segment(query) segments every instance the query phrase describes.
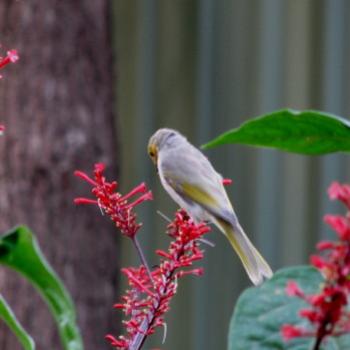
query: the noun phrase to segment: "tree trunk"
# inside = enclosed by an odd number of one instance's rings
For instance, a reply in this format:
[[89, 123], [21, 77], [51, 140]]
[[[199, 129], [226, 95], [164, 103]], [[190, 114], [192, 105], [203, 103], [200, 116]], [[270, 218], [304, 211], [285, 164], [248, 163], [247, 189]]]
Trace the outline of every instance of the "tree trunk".
[[[63, 280], [76, 303], [80, 323], [86, 350], [107, 349], [111, 347], [103, 340], [106, 333], [115, 331], [116, 316], [111, 307], [116, 300], [116, 278], [118, 271], [118, 254], [116, 240], [118, 233], [108, 219], [100, 215], [97, 207], [74, 207], [73, 197], [88, 195], [91, 188], [73, 176], [73, 170], [79, 169], [89, 172], [95, 162], [106, 162], [108, 169], [107, 174], [116, 179], [116, 139], [114, 126], [112, 97], [112, 55], [109, 25], [109, 0], [91, 1], [42, 1], [38, 0], [24, 1], [2, 0], [0, 4], [0, 36], [1, 50], [17, 49], [21, 58], [17, 64], [8, 66], [1, 72], [4, 77], [0, 82], [0, 122], [6, 125], [5, 135], [0, 138], [0, 157], [2, 166], [0, 172], [0, 211], [2, 219], [0, 225], [1, 232], [18, 223], [27, 224], [37, 235], [44, 254]], [[17, 274], [0, 266], [0, 290], [14, 310], [20, 321], [34, 338], [38, 349], [60, 349], [58, 333], [45, 305], [32, 287]], [[6, 328], [0, 325], [0, 349], [13, 350], [22, 348]]]

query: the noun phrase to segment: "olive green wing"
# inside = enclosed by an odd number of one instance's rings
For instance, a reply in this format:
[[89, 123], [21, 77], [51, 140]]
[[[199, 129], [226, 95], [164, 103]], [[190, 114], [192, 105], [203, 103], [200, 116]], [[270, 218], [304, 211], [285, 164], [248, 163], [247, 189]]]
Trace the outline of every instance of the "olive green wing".
[[182, 182], [178, 180], [164, 174], [164, 178], [169, 186], [176, 192], [183, 197], [192, 202], [203, 205], [207, 206], [216, 206], [217, 202], [213, 196], [209, 194], [206, 190], [195, 184], [186, 182]]
[[197, 184], [185, 182], [180, 181], [164, 174], [164, 178], [168, 185], [185, 201], [189, 203], [195, 203], [202, 207], [215, 217], [224, 221], [224, 222], [231, 223], [236, 220], [235, 215], [231, 211], [227, 209], [222, 207], [222, 203], [218, 201], [217, 196], [211, 194], [206, 189], [202, 187]]

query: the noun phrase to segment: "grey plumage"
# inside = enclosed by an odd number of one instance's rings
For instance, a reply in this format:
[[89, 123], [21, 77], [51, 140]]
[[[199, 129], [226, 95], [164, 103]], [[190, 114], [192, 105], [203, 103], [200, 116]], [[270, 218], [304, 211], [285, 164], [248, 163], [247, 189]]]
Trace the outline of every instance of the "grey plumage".
[[197, 222], [204, 220], [211, 220], [224, 233], [239, 256], [249, 276], [254, 284], [259, 284], [263, 281], [263, 277], [272, 277], [271, 269], [249, 240], [239, 223], [222, 182], [222, 176], [218, 174], [203, 153], [188, 142], [186, 138], [177, 131], [170, 129], [159, 129], [150, 139], [148, 148], [151, 156], [155, 161], [162, 184], [171, 197]]

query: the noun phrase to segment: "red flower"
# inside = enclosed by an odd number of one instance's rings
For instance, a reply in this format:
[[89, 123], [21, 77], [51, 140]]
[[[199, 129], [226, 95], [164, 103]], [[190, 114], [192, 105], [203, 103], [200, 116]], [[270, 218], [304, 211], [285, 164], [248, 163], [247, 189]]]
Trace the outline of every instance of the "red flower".
[[[127, 319], [123, 321], [126, 335], [115, 338], [112, 334], [105, 337], [115, 349], [140, 349], [149, 334], [153, 334], [158, 327], [166, 327], [164, 316], [169, 309], [170, 301], [176, 293], [178, 285], [178, 280], [187, 275], [202, 276], [203, 268], [191, 268], [194, 262], [203, 258], [203, 252], [200, 248], [200, 238], [211, 229], [203, 223], [197, 224], [182, 210], [177, 212], [175, 218], [168, 226], [168, 234], [172, 240], [167, 250], [156, 250], [156, 254], [160, 257], [160, 264], [152, 270], [148, 266], [141, 248], [137, 240], [136, 234], [141, 225], [136, 222], [136, 215], [131, 211], [135, 206], [146, 200], [152, 199], [152, 195], [143, 183], [126, 195], [116, 192], [117, 182], [108, 183], [103, 175], [104, 168], [103, 164], [95, 164], [94, 179], [80, 171], [76, 171], [75, 175], [85, 180], [93, 186], [92, 192], [97, 199], [75, 198], [75, 204], [95, 204], [108, 214], [123, 234], [131, 238], [139, 254], [143, 264], [137, 268], [129, 267], [121, 270], [128, 280], [129, 288], [121, 299], [120, 303], [115, 304], [114, 307], [123, 311]], [[128, 203], [129, 199], [136, 195], [140, 195], [134, 202]]]
[[233, 183], [232, 179], [227, 178], [223, 178], [225, 179], [222, 179], [222, 183], [224, 186], [231, 185]]
[[[141, 226], [141, 224], [136, 222], [136, 216], [132, 209], [139, 204], [147, 200], [152, 200], [152, 193], [148, 191], [146, 185], [143, 183], [138, 186], [126, 195], [123, 196], [116, 191], [118, 185], [116, 181], [109, 183], [103, 175], [105, 168], [104, 164], [100, 164], [95, 164], [94, 175], [94, 179], [91, 179], [86, 173], [79, 171], [75, 171], [75, 175], [85, 180], [93, 186], [92, 193], [98, 199], [77, 198], [73, 201], [77, 204], [93, 204], [97, 205], [108, 215], [123, 234], [131, 238], [134, 237]], [[127, 203], [129, 199], [139, 194], [143, 194], [131, 203]]]
[[286, 290], [286, 294], [289, 296], [297, 296], [302, 298], [305, 296], [304, 294], [298, 285], [295, 281], [290, 281], [287, 283]]
[[8, 54], [4, 57], [0, 57], [0, 69], [7, 65], [7, 64], [11, 63], [15, 63], [19, 58], [18, 54], [16, 50], [10, 50], [6, 53]]
[[[324, 339], [328, 336], [332, 335], [337, 336], [349, 332], [350, 328], [350, 313], [347, 309], [348, 299], [350, 291], [350, 219], [349, 221], [350, 213], [345, 216], [326, 215], [324, 219], [336, 232], [340, 240], [336, 242], [325, 241], [318, 244], [318, 249], [323, 252], [323, 256], [315, 255], [310, 257], [311, 264], [321, 272], [324, 278], [324, 283], [320, 293], [313, 295], [305, 295], [293, 281], [289, 282], [286, 289], [287, 294], [291, 296], [296, 296], [303, 299], [309, 304], [309, 308], [300, 310], [299, 315], [309, 321], [312, 327], [310, 331], [301, 332], [300, 329], [290, 325], [284, 325], [281, 329], [282, 335], [285, 340], [291, 339], [296, 337], [313, 336], [317, 339], [314, 349], [318, 349]], [[344, 185], [334, 182], [330, 187], [328, 192], [331, 199], [337, 199], [343, 202], [350, 211], [350, 185]]]
[[201, 237], [209, 231], [209, 227], [203, 223], [196, 225], [182, 209], [176, 215], [174, 220], [168, 227], [168, 235], [173, 239], [167, 251], [157, 250], [156, 253], [162, 258], [159, 266], [152, 271], [152, 275], [153, 281], [151, 281], [145, 267], [121, 269], [128, 279], [129, 289], [122, 298], [122, 302], [115, 305], [114, 307], [122, 310], [128, 319], [123, 322], [127, 334], [116, 338], [111, 335], [105, 336], [111, 345], [118, 349], [140, 349], [145, 340], [148, 335], [153, 334], [158, 327], [163, 327], [166, 331], [166, 325], [164, 319], [164, 315], [169, 309], [169, 305], [172, 298], [176, 293], [179, 279], [188, 274], [199, 276], [203, 274], [203, 268], [185, 269], [191, 267], [194, 262], [203, 258], [203, 252], [199, 246]]
[[[4, 57], [0, 57], [0, 69], [12, 62], [13, 63], [15, 63], [19, 58], [19, 57], [16, 50], [12, 50], [8, 51], [6, 56]], [[0, 124], [0, 134], [1, 136], [5, 129], [5, 126]], [[2, 78], [1, 74], [0, 76], [0, 80]]]
[[287, 324], [286, 324], [282, 326], [281, 331], [282, 336], [285, 341], [288, 341], [296, 337], [300, 337], [305, 336], [306, 333], [305, 330], [300, 327], [297, 327], [293, 325]]
[[330, 186], [328, 190], [328, 192], [330, 199], [334, 200], [336, 199], [341, 201], [346, 205], [349, 210], [350, 208], [350, 185], [345, 184], [341, 184], [337, 182], [333, 182]]
[[326, 250], [335, 248], [335, 244], [334, 242], [326, 241], [322, 241], [318, 243], [316, 247], [317, 247], [318, 250], [323, 251], [321, 250]]
[[310, 258], [310, 263], [316, 268], [320, 270], [322, 270], [328, 267], [329, 267], [329, 263], [327, 262], [321, 257], [317, 255], [312, 255]]
[[349, 218], [337, 215], [325, 215], [324, 220], [334, 231], [336, 231], [339, 236], [340, 240], [349, 240], [350, 238], [350, 231]]

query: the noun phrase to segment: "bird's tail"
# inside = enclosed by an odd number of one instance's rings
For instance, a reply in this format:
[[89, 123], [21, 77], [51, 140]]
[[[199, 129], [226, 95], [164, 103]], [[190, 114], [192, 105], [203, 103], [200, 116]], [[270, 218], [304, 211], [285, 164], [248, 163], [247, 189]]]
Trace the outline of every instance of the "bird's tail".
[[232, 224], [230, 224], [222, 220], [217, 220], [217, 223], [222, 232], [226, 235], [232, 246], [238, 255], [249, 277], [254, 285], [258, 285], [262, 283], [264, 278], [271, 278], [273, 274], [272, 270], [268, 264], [254, 246], [244, 232], [238, 221]]

